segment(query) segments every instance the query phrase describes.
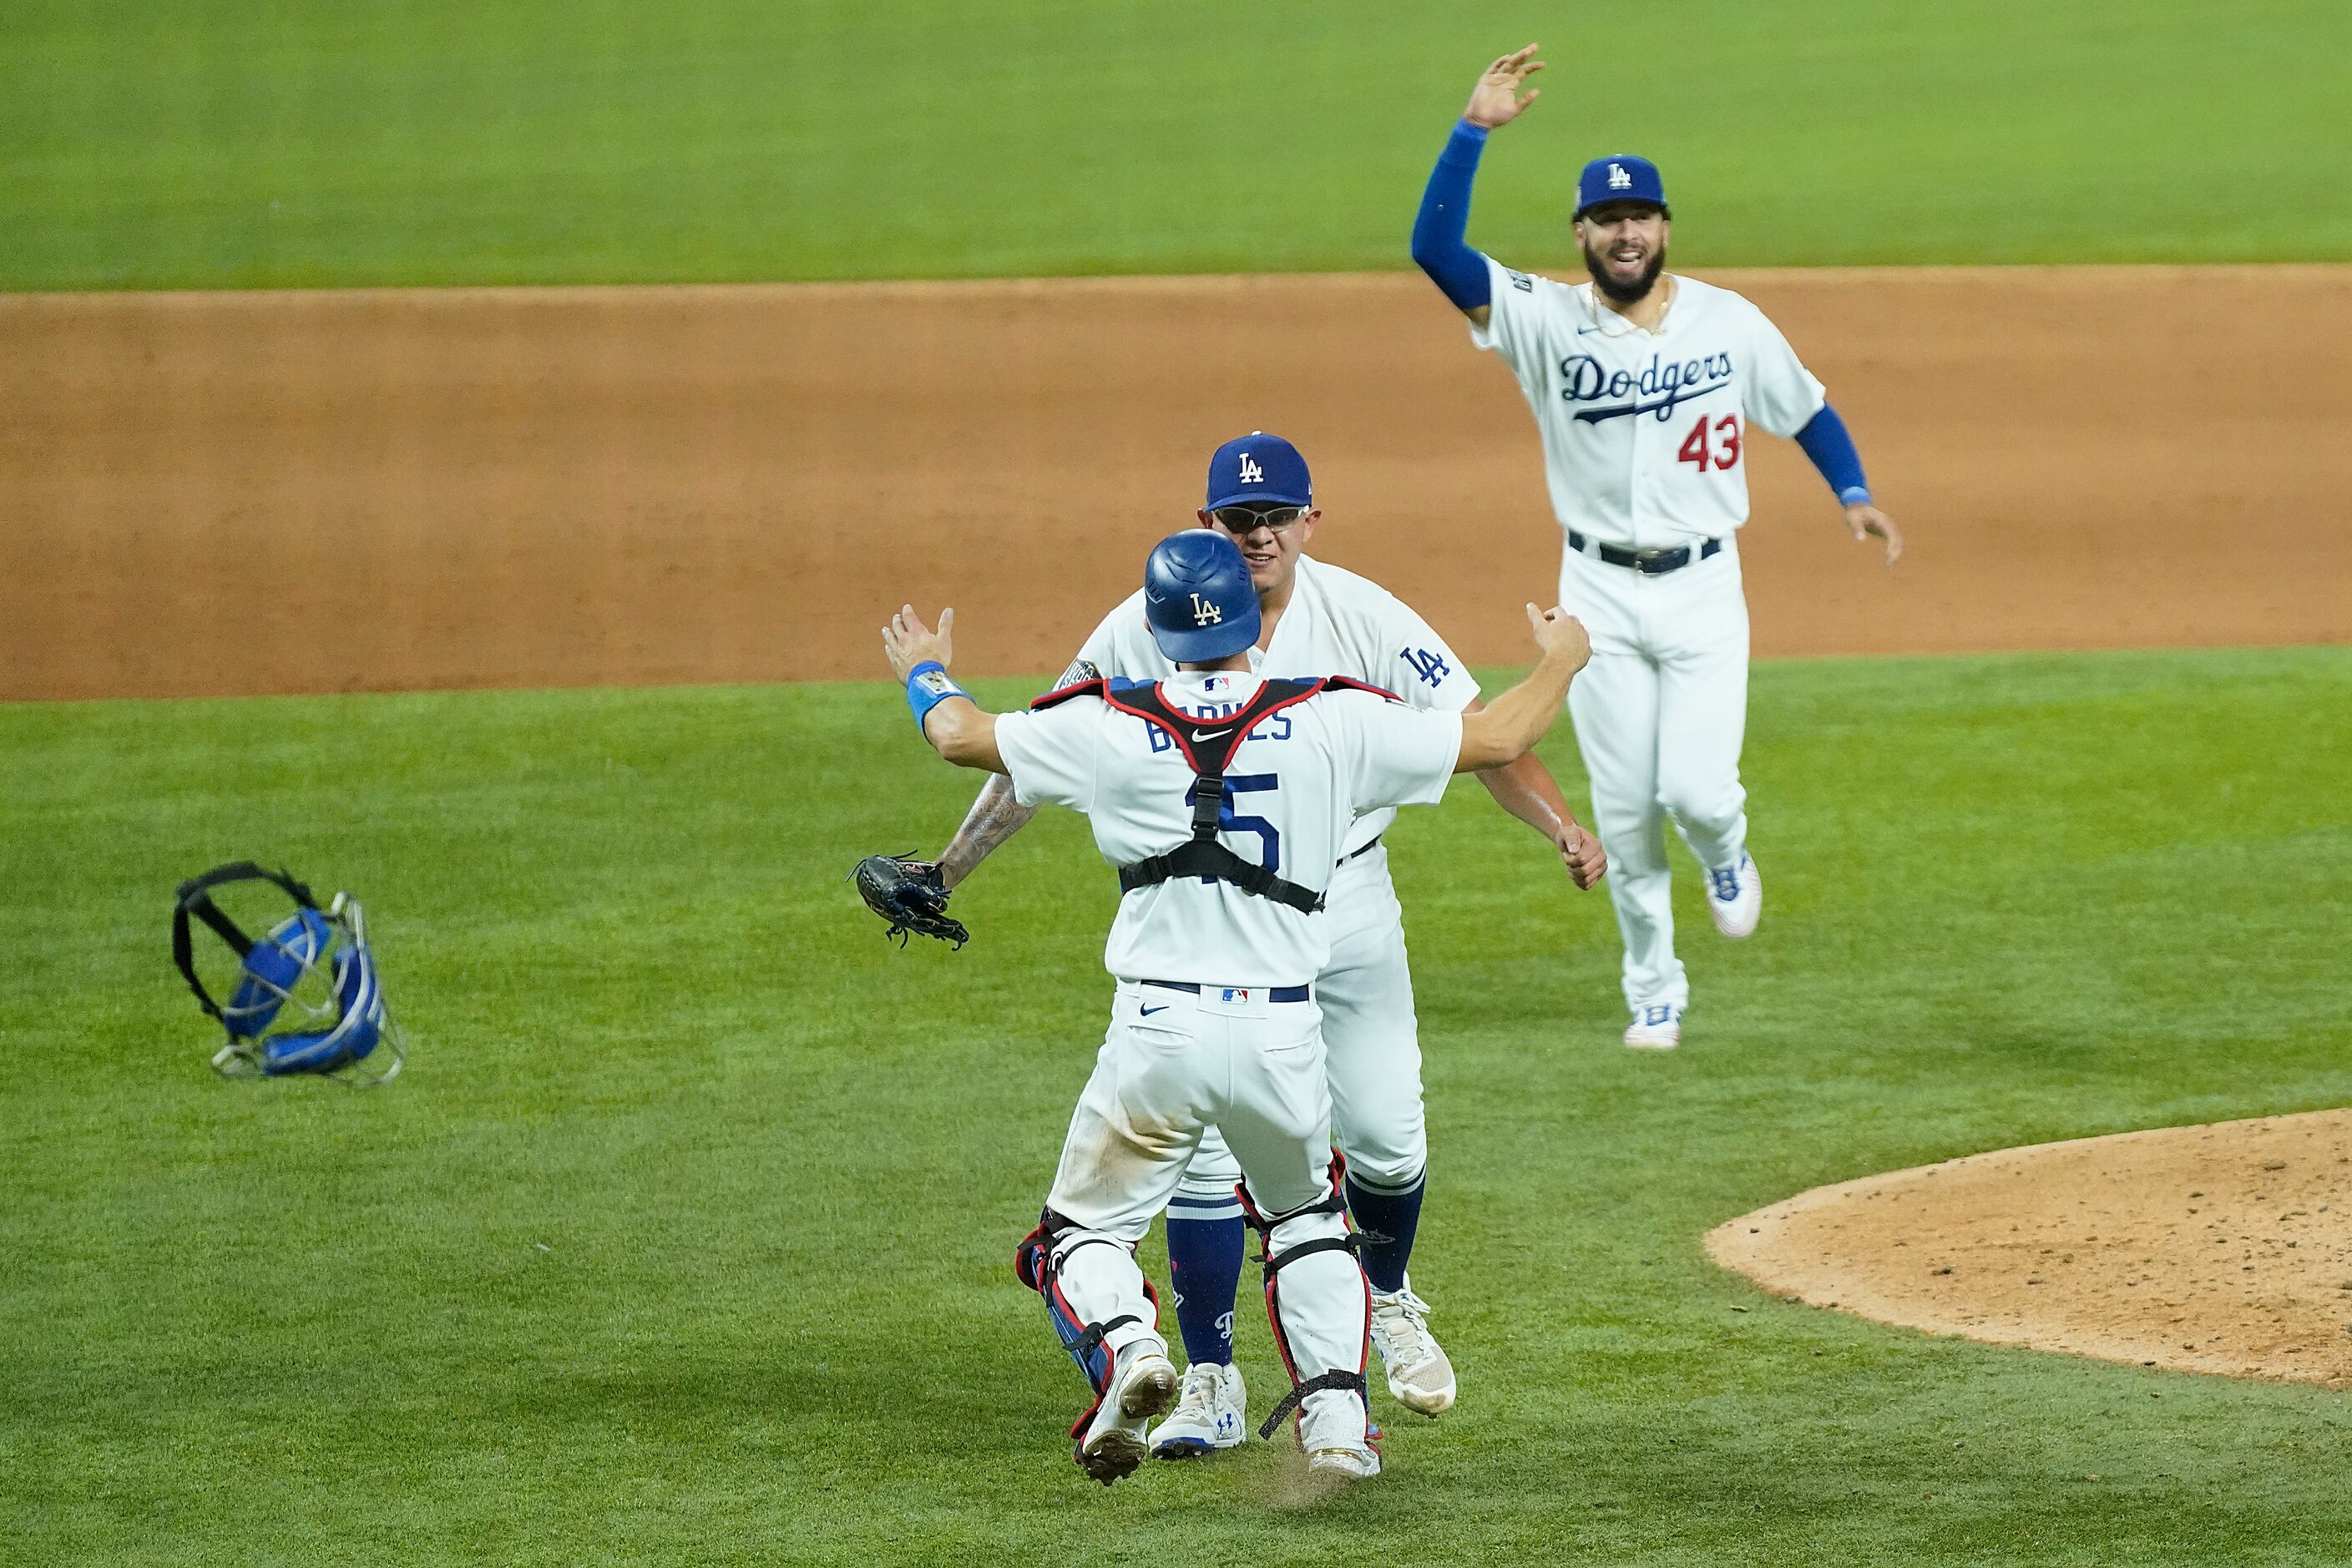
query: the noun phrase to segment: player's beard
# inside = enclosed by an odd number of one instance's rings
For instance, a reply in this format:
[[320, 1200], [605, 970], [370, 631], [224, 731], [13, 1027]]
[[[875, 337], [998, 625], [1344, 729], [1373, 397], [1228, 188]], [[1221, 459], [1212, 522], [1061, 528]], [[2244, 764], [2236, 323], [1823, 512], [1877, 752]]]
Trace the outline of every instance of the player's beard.
[[1661, 244], [1649, 257], [1636, 280], [1631, 283], [1621, 282], [1612, 275], [1604, 254], [1597, 255], [1588, 247], [1582, 248], [1583, 258], [1596, 287], [1611, 300], [1620, 305], [1630, 305], [1640, 301], [1652, 290], [1663, 270], [1665, 256], [1664, 245]]

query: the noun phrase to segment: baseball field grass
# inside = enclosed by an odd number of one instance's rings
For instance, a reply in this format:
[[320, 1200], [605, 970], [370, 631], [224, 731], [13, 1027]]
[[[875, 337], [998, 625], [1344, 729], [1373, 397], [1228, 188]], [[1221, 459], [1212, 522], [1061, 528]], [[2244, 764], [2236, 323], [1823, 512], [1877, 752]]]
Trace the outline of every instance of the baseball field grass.
[[[1768, 1299], [1703, 1257], [1706, 1227], [1801, 1187], [1979, 1149], [2347, 1102], [2352, 835], [2352, 649], [1778, 663], [1758, 668], [1746, 772], [1770, 903], [1756, 939], [1727, 946], [1685, 906], [1697, 1002], [1677, 1054], [1622, 1050], [1608, 904], [1570, 891], [1535, 839], [1465, 784], [1392, 834], [1428, 1051], [1433, 1173], [1415, 1276], [1464, 1378], [1461, 1406], [1432, 1425], [1379, 1397], [1391, 1473], [1348, 1497], [1303, 1508], [1281, 1444], [1095, 1489], [1066, 1457], [1080, 1384], [1007, 1262], [1040, 1199], [1108, 1003], [1098, 957], [1114, 888], [1076, 817], [1045, 814], [958, 895], [973, 945], [892, 950], [841, 878], [860, 852], [936, 847], [977, 782], [929, 756], [887, 685], [0, 706], [0, 1561], [33, 1564], [1003, 1563], [2341, 1563], [2352, 1518], [2342, 1473], [2352, 1408], [2321, 1388], [2193, 1377], [1930, 1338]], [[179, 878], [247, 855], [364, 897], [414, 1060], [389, 1089], [222, 1082], [205, 1067], [213, 1036], [168, 964], [167, 908]], [[1279, 1385], [1266, 1330], [1244, 1297], [1241, 1353], [1261, 1412]], [[1580, 800], [1565, 729], [1545, 752]]]
[[14, 0], [0, 56], [0, 289], [676, 281], [1399, 268], [1427, 168], [1484, 61], [1533, 38], [1547, 46], [1546, 100], [1489, 154], [1471, 240], [1530, 267], [1570, 255], [1563, 195], [1574, 166], [1600, 152], [1642, 151], [1660, 159], [1684, 218], [1675, 253], [1688, 266], [2352, 258], [2352, 142], [2340, 133], [2352, 15], [2338, 0], [1815, 0], [1801, 6], [1666, 0], [1631, 13], [1513, 0], [1470, 8], [1372, 0], [1340, 7], [1220, 0], [800, 3], [409, 0], [362, 5], [265, 0], [110, 5]]

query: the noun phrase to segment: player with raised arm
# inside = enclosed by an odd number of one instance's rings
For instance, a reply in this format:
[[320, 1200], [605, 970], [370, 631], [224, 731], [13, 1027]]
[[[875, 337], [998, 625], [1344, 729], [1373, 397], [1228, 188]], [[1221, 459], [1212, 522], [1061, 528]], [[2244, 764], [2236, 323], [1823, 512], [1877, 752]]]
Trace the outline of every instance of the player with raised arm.
[[1738, 763], [1744, 733], [1749, 631], [1735, 534], [1749, 516], [1743, 450], [1749, 424], [1796, 440], [1835, 492], [1854, 538], [1881, 537], [1890, 567], [1904, 548], [1899, 530], [1874, 503], [1850, 433], [1816, 381], [1763, 312], [1737, 293], [1664, 271], [1672, 217], [1657, 167], [1632, 154], [1597, 157], [1582, 169], [1572, 220], [1590, 280], [1573, 287], [1502, 267], [1465, 243], [1473, 177], [1489, 132], [1515, 120], [1540, 95], [1522, 85], [1543, 66], [1533, 45], [1494, 60], [1481, 77], [1432, 174], [1412, 237], [1412, 256], [1470, 322], [1475, 345], [1499, 353], [1517, 377], [1540, 432], [1552, 504], [1565, 532], [1559, 599], [1591, 627], [1594, 661], [1571, 697], [1575, 732], [1590, 774], [1597, 824], [1614, 868], [1610, 889], [1624, 946], [1623, 994], [1633, 1016], [1625, 1045], [1664, 1049], [1679, 1044], [1689, 984], [1674, 945], [1664, 825], [1670, 816], [1705, 869], [1709, 913], [1724, 936], [1747, 937], [1760, 919], [1763, 884], [1749, 848]]
[[[978, 708], [950, 677], [951, 611], [933, 633], [907, 606], [882, 635], [923, 735], [948, 761], [1007, 775], [1023, 806], [1058, 803], [1084, 812], [1123, 889], [1104, 959], [1117, 984], [1111, 1025], [1070, 1127], [1041, 1222], [1017, 1250], [1019, 1275], [1044, 1297], [1055, 1329], [1097, 1396], [1073, 1429], [1077, 1463], [1108, 1485], [1144, 1458], [1148, 1423], [1175, 1398], [1176, 1380], [1148, 1287], [1132, 1254], [1212, 1125], [1221, 1128], [1242, 1172], [1250, 1219], [1265, 1237], [1267, 1311], [1294, 1386], [1259, 1431], [1264, 1436], [1295, 1411], [1311, 1469], [1344, 1479], [1378, 1474], [1362, 1378], [1370, 1297], [1328, 1168], [1330, 1110], [1316, 989], [1333, 940], [1327, 900], [1351, 826], [1361, 812], [1438, 801], [1452, 773], [1507, 764], [1542, 737], [1590, 650], [1573, 619], [1527, 606], [1541, 659], [1529, 678], [1476, 713], [1416, 709], [1348, 679], [1266, 679], [1250, 671], [1262, 614], [1249, 568], [1229, 533], [1192, 529], [1160, 542], [1147, 560], [1144, 601], [1150, 636], [1177, 673], [1158, 684], [1086, 679], [1040, 699], [1030, 712], [995, 716]], [[1225, 807], [1246, 797], [1249, 820], [1230, 820]]]
[[[1337, 1141], [1346, 1161], [1345, 1192], [1363, 1242], [1362, 1262], [1373, 1289], [1372, 1333], [1393, 1398], [1433, 1417], [1454, 1402], [1457, 1379], [1407, 1275], [1426, 1184], [1427, 1142], [1414, 997], [1399, 905], [1381, 837], [1394, 812], [1368, 812], [1348, 829], [1329, 895], [1330, 958], [1318, 978]], [[1260, 431], [1225, 443], [1212, 456], [1201, 522], [1230, 533], [1243, 552], [1257, 597], [1259, 633], [1244, 652], [1254, 673], [1289, 676], [1343, 675], [1395, 691], [1417, 709], [1477, 711], [1478, 687], [1444, 639], [1402, 601], [1367, 579], [1304, 553], [1320, 519], [1307, 463], [1290, 441]], [[1172, 1459], [1234, 1447], [1246, 1440], [1246, 1388], [1234, 1356], [1232, 1329], [1245, 1237], [1234, 1157], [1213, 1128], [1171, 1200], [1166, 1232], [1177, 1316], [1188, 1363], [1182, 1401], [1154, 1435], [1155, 1451]], [[1498, 803], [1552, 843], [1577, 887], [1590, 887], [1606, 869], [1599, 842], [1579, 826], [1541, 759], [1527, 752], [1478, 775]], [[1064, 683], [1087, 678], [1168, 679], [1176, 669], [1150, 634], [1140, 592], [1112, 610], [1087, 640]], [[1003, 779], [991, 780], [938, 862], [942, 889], [951, 889], [1032, 815]], [[1245, 782], [1226, 806], [1225, 826], [1244, 832], [1259, 818]]]

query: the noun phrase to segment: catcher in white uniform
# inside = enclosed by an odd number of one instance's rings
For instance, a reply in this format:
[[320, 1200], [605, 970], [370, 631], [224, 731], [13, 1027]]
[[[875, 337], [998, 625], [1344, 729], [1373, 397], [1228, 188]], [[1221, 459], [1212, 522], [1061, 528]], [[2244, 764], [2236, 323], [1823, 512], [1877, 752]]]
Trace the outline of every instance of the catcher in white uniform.
[[[1194, 529], [1162, 542], [1147, 561], [1145, 606], [1155, 644], [1179, 672], [1163, 684], [1087, 679], [1041, 698], [1027, 714], [982, 711], [949, 677], [950, 610], [934, 634], [907, 606], [882, 635], [924, 737], [950, 761], [1009, 775], [1022, 805], [1064, 804], [1087, 814], [1103, 856], [1120, 868], [1122, 896], [1104, 959], [1118, 982], [1111, 1025], [1072, 1122], [1041, 1222], [1018, 1249], [1018, 1273], [1045, 1298], [1056, 1330], [1097, 1396], [1072, 1430], [1079, 1466], [1106, 1484], [1134, 1470], [1145, 1456], [1147, 1424], [1175, 1398], [1176, 1379], [1148, 1286], [1131, 1255], [1212, 1125], [1221, 1127], [1242, 1170], [1251, 1220], [1264, 1236], [1269, 1318], [1294, 1384], [1259, 1435], [1298, 1411], [1298, 1439], [1312, 1469], [1347, 1478], [1377, 1475], [1362, 1375], [1370, 1314], [1369, 1291], [1327, 1166], [1330, 1118], [1315, 983], [1329, 961], [1333, 928], [1325, 898], [1360, 813], [1439, 800], [1453, 772], [1496, 767], [1525, 752], [1547, 730], [1590, 646], [1573, 619], [1527, 606], [1542, 658], [1532, 676], [1476, 714], [1414, 709], [1343, 677], [1271, 681], [1250, 671], [1261, 612], [1248, 566], [1227, 533]], [[1246, 797], [1246, 820], [1227, 809]]]
[[1724, 936], [1745, 938], [1760, 920], [1763, 884], [1749, 848], [1738, 761], [1744, 732], [1749, 634], [1736, 537], [1749, 514], [1743, 454], [1749, 424], [1798, 441], [1837, 494], [1854, 538], [1882, 537], [1890, 566], [1903, 549], [1899, 531], [1874, 504], [1850, 434], [1784, 337], [1739, 294], [1663, 271], [1672, 221], [1656, 166], [1631, 154], [1593, 159], [1580, 177], [1573, 226], [1591, 280], [1573, 287], [1502, 268], [1464, 243], [1473, 175], [1489, 132], [1516, 119], [1539, 94], [1519, 86], [1542, 66], [1532, 45], [1489, 65], [1433, 173], [1412, 235], [1412, 257], [1471, 322], [1474, 343], [1499, 353], [1517, 377], [1539, 428], [1552, 505], [1566, 534], [1559, 599], [1590, 627], [1595, 658], [1570, 700], [1575, 731], [1591, 778], [1597, 825], [1614, 867], [1611, 891], [1624, 945], [1623, 994], [1633, 1016], [1623, 1043], [1651, 1049], [1678, 1046], [1689, 983], [1675, 950], [1664, 825], [1671, 817], [1705, 870], [1709, 912]]
[[[1363, 1242], [1362, 1263], [1373, 1288], [1371, 1333], [1393, 1398], [1432, 1417], [1452, 1405], [1458, 1384], [1449, 1359], [1427, 1328], [1428, 1309], [1406, 1274], [1426, 1185], [1427, 1143], [1414, 999], [1399, 905], [1381, 838], [1395, 812], [1376, 808], [1349, 826], [1329, 892], [1329, 960], [1317, 976], [1337, 1142], [1345, 1160], [1344, 1192]], [[1365, 578], [1303, 554], [1318, 521], [1308, 467], [1290, 441], [1257, 431], [1223, 445], [1212, 457], [1202, 522], [1230, 533], [1240, 546], [1258, 596], [1260, 632], [1246, 651], [1252, 672], [1268, 676], [1343, 675], [1395, 692], [1412, 707], [1446, 711], [1477, 710], [1478, 687], [1444, 639], [1402, 600]], [[1169, 1205], [1166, 1232], [1177, 1315], [1188, 1362], [1181, 1400], [1152, 1436], [1156, 1454], [1181, 1459], [1245, 1442], [1246, 1389], [1232, 1349], [1234, 1313], [1244, 1244], [1239, 1165], [1214, 1127], [1205, 1134]], [[1529, 752], [1479, 776], [1499, 803], [1554, 844], [1576, 885], [1589, 888], [1606, 869], [1600, 843], [1579, 826], [1545, 764]], [[1177, 668], [1152, 636], [1140, 590], [1102, 619], [1064, 679], [1169, 679]], [[991, 780], [938, 863], [942, 887], [951, 889], [1033, 815], [1003, 780]], [[1234, 832], [1263, 831], [1253, 781], [1237, 777], [1223, 821]]]

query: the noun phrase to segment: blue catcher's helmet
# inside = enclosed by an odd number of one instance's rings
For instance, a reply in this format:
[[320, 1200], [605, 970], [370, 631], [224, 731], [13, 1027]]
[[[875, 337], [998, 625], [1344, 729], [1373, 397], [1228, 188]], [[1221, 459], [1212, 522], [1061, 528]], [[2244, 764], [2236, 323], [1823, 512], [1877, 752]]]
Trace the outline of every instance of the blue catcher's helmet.
[[[206, 1014], [222, 1022], [229, 1039], [212, 1059], [215, 1069], [232, 1079], [320, 1073], [360, 1088], [381, 1083], [398, 1074], [404, 1059], [402, 1035], [385, 1005], [360, 904], [340, 891], [322, 910], [307, 887], [282, 870], [274, 874], [247, 861], [215, 868], [179, 886], [173, 926], [173, 960]], [[211, 900], [211, 889], [243, 880], [268, 880], [294, 900], [296, 910], [258, 940], [250, 938]], [[241, 967], [226, 1004], [216, 1003], [196, 974], [191, 940], [191, 918], [212, 929], [237, 954]]]
[[1222, 531], [1196, 528], [1171, 535], [1154, 547], [1145, 565], [1144, 588], [1147, 620], [1156, 645], [1171, 660], [1195, 663], [1217, 661], [1254, 645], [1261, 629], [1260, 606], [1248, 568], [1236, 543]]

